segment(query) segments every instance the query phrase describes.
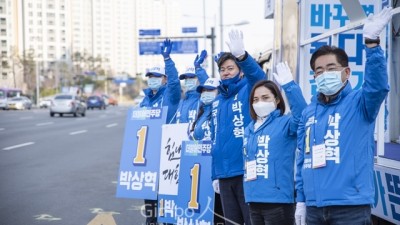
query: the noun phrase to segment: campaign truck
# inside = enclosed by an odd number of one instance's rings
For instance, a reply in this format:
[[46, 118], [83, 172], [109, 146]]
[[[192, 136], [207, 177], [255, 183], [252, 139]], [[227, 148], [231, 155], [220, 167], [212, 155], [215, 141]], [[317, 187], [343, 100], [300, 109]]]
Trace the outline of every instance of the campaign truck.
[[362, 27], [368, 14], [380, 12], [383, 8], [389, 6], [394, 8], [395, 13], [392, 17], [392, 21], [381, 34], [381, 46], [385, 53], [387, 61], [390, 91], [380, 110], [375, 127], [375, 140], [376, 146], [374, 170], [375, 192], [375, 203], [372, 207], [373, 220], [375, 224], [400, 224], [400, 75], [400, 0], [311, 0], [287, 1], [282, 0], [266, 0], [265, 19], [274, 18], [274, 39], [272, 49], [266, 49], [263, 55], [259, 56], [259, 62], [267, 72], [270, 79], [277, 63], [287, 61], [296, 75], [295, 79], [301, 87], [306, 100], [310, 102], [311, 96], [316, 93], [316, 86], [311, 68], [309, 63], [312, 53], [322, 45], [335, 45], [345, 50], [349, 57], [349, 66], [351, 70], [350, 83], [354, 89], [359, 89], [363, 82], [365, 61], [364, 40], [362, 32]]

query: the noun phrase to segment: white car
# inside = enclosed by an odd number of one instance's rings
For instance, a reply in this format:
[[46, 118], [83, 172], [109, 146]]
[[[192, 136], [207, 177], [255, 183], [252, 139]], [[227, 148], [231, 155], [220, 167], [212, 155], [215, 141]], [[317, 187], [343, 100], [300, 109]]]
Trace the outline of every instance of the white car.
[[31, 109], [32, 107], [32, 101], [28, 98], [24, 96], [19, 96], [21, 97], [14, 97], [8, 100], [7, 103], [7, 108], [10, 109], [22, 110], [27, 109]]
[[50, 116], [53, 117], [56, 113], [57, 115], [58, 113], [61, 118], [64, 114], [72, 114], [75, 118], [79, 114], [84, 117], [86, 112], [86, 105], [79, 96], [72, 94], [59, 94], [54, 97], [54, 98], [50, 107]]
[[39, 103], [39, 107], [42, 108], [49, 108], [51, 106], [52, 102], [53, 101], [49, 98], [44, 98], [46, 99], [41, 99]]

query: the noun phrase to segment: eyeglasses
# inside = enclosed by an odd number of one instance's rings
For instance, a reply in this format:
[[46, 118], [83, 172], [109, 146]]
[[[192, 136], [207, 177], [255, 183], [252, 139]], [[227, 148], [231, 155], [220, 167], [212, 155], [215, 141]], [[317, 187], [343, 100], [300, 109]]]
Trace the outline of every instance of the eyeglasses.
[[[316, 69], [314, 72], [314, 76], [316, 77], [322, 74], [326, 71], [330, 72], [335, 71], [340, 71], [340, 69], [340, 68], [344, 68], [344, 69], [347, 68], [347, 67], [340, 66], [334, 65], [330, 66], [329, 65], [326, 69], [320, 68]], [[343, 69], [342, 69], [341, 71], [343, 71]]]

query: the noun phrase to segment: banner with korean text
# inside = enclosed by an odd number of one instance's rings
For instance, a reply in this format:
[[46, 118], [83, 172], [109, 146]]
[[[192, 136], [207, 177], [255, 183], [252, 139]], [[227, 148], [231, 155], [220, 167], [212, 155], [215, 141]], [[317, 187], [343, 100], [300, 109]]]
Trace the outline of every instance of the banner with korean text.
[[121, 156], [117, 187], [117, 191], [116, 196], [123, 198], [150, 199], [157, 200], [158, 182], [159, 179], [158, 174], [160, 162], [160, 149], [161, 131], [160, 127], [166, 122], [167, 107], [159, 108], [144, 108], [133, 108], [129, 109], [126, 121], [123, 145]]
[[181, 163], [180, 168], [178, 193], [177, 208], [182, 210], [176, 215], [177, 219], [177, 224], [200, 224], [209, 225], [213, 224], [214, 208], [214, 198], [215, 194], [212, 186], [211, 173], [212, 162], [211, 153], [212, 141], [183, 141], [182, 146]]
[[159, 182], [158, 211], [158, 222], [169, 223], [176, 223], [176, 218], [177, 210], [176, 204], [178, 197], [179, 174], [181, 158], [182, 142], [188, 140], [187, 129], [188, 131], [188, 123], [184, 123], [180, 124], [167, 124], [162, 126], [161, 150], [160, 157], [160, 167], [159, 171], [160, 177]]

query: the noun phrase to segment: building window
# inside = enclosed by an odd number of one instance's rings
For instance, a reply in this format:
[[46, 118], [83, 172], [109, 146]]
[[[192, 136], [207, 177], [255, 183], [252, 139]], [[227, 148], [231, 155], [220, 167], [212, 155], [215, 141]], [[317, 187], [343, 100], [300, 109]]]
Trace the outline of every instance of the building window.
[[2, 79], [5, 80], [7, 79], [7, 74], [8, 73], [4, 72], [2, 74]]

